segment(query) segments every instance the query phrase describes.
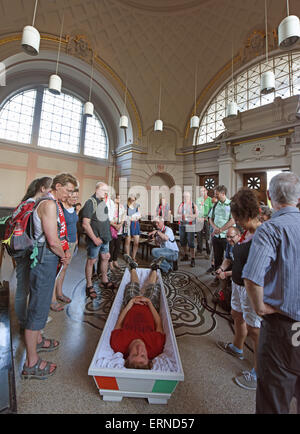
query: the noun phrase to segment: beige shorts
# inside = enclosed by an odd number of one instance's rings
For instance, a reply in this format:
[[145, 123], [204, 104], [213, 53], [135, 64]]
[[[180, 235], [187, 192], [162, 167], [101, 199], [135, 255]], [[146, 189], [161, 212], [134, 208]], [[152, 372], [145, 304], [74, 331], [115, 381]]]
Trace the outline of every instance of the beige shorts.
[[256, 328], [260, 328], [261, 324], [262, 318], [257, 315], [252, 306], [247, 294], [246, 287], [238, 285], [232, 281], [231, 307], [234, 310], [243, 314], [243, 318], [248, 325]]

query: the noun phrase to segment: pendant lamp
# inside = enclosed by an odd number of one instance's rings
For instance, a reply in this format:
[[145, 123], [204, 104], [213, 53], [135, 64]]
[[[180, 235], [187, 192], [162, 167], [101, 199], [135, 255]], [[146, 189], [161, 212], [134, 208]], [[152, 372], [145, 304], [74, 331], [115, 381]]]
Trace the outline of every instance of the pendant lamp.
[[278, 44], [281, 49], [288, 49], [292, 48], [298, 42], [300, 38], [300, 21], [298, 17], [294, 15], [289, 15], [289, 0], [287, 0], [287, 17], [283, 19], [279, 25], [278, 30]]
[[[274, 72], [270, 70], [265, 72], [261, 75], [261, 94], [265, 95], [274, 92], [275, 88], [275, 77]], [[265, 30], [266, 36], [265, 34], [266, 42], [266, 61], [268, 64], [268, 39], [267, 18], [267, 0], [265, 0]]]
[[60, 95], [62, 86], [62, 80], [58, 74], [58, 68], [60, 55], [61, 47], [62, 34], [64, 22], [64, 14], [65, 10], [64, 7], [64, 3], [63, 5], [63, 12], [61, 26], [59, 44], [57, 57], [56, 68], [56, 73], [50, 76], [48, 89], [52, 94], [56, 95]]
[[[128, 127], [129, 121], [128, 123], [128, 118], [125, 114], [120, 117], [119, 126], [119, 127], [123, 129], [127, 129]], [[124, 99], [124, 107], [123, 112], [125, 113], [126, 108], [127, 94], [127, 76], [126, 79], [126, 83]]]
[[233, 70], [234, 72], [233, 65], [233, 41], [232, 43], [232, 71], [231, 75], [232, 87], [232, 92], [233, 98], [232, 96], [232, 101], [229, 101], [226, 108], [226, 117], [232, 117], [237, 115], [238, 113], [238, 108], [236, 103], [234, 100], [234, 75]]
[[23, 49], [28, 55], [35, 56], [39, 54], [40, 40], [40, 36], [39, 32], [34, 26], [36, 14], [36, 12], [38, 0], [36, 0], [35, 3], [32, 26], [28, 25], [23, 28], [22, 38], [21, 43]]
[[161, 78], [160, 81], [160, 86], [159, 97], [158, 114], [158, 118], [155, 122], [154, 127], [154, 131], [163, 131], [163, 122], [160, 118], [161, 100]]
[[196, 63], [195, 74], [195, 84], [194, 101], [194, 115], [191, 117], [190, 122], [190, 128], [193, 129], [198, 129], [200, 125], [200, 119], [196, 114], [196, 103], [197, 85], [197, 65]]
[[88, 117], [92, 117], [94, 112], [94, 106], [92, 102], [91, 101], [92, 83], [93, 81], [93, 70], [94, 58], [94, 54], [92, 54], [92, 59], [91, 74], [90, 78], [89, 95], [89, 100], [85, 103], [84, 108], [84, 115]]

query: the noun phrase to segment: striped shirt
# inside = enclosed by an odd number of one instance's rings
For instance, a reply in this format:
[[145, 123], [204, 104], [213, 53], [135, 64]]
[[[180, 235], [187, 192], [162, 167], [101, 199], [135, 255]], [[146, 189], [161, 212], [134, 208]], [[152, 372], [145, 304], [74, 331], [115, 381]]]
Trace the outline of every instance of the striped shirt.
[[269, 221], [264, 222], [256, 231], [253, 238], [247, 262], [243, 270], [242, 277], [251, 280], [256, 284], [264, 288], [264, 296], [263, 301], [277, 309], [284, 314], [296, 321], [300, 321], [300, 211], [295, 207], [288, 206], [281, 209], [274, 213]]

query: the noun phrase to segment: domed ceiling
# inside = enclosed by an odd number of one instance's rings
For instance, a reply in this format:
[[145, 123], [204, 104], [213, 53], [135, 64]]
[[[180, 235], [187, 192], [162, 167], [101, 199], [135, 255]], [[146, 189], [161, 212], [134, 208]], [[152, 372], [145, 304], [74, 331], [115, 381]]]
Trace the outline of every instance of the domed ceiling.
[[[244, 47], [250, 34], [256, 30], [264, 31], [264, 0], [65, 0], [66, 9], [65, 14], [64, 34], [84, 34], [89, 40], [97, 53], [118, 75], [124, 83], [128, 76], [128, 88], [136, 104], [142, 123], [143, 133], [152, 127], [158, 113], [159, 84], [161, 79], [162, 90], [161, 107], [161, 117], [167, 125], [174, 127], [183, 136], [194, 102], [195, 69], [198, 65], [197, 90], [198, 96], [205, 90], [210, 82], [231, 60], [233, 42], [235, 55]], [[0, 0], [0, 36], [22, 31], [24, 25], [31, 24], [35, 0]], [[63, 0], [39, 0], [35, 25], [41, 33], [59, 35], [63, 4]], [[286, 0], [268, 0], [268, 22], [270, 30], [276, 29], [281, 20], [286, 16]], [[290, 14], [299, 14], [299, 0], [290, 0]], [[218, 84], [230, 74], [230, 68], [225, 75], [219, 78]], [[199, 110], [204, 106], [202, 101]]]

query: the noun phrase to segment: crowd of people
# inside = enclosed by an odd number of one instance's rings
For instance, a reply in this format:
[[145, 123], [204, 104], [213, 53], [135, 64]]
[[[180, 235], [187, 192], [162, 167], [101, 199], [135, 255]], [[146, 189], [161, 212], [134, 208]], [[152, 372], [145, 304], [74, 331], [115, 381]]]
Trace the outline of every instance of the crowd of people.
[[[108, 185], [101, 181], [96, 184], [95, 192], [82, 207], [79, 201], [79, 182], [69, 173], [58, 174], [54, 179], [47, 177], [36, 179], [29, 186], [22, 202], [34, 203], [32, 215], [35, 249], [15, 258], [17, 283], [15, 298], [15, 311], [25, 338], [26, 356], [21, 377], [45, 379], [54, 374], [58, 366], [39, 357], [38, 353], [53, 351], [59, 347], [59, 341], [44, 337], [42, 333], [51, 310], [59, 313], [72, 300], [63, 293], [63, 285], [68, 267], [76, 250], [81, 234], [85, 233], [87, 255], [85, 267], [86, 296], [92, 300], [98, 297], [93, 278], [95, 270], [100, 278], [99, 284], [102, 288], [115, 289], [108, 272], [120, 271], [119, 259], [121, 243], [124, 238], [125, 259], [130, 269], [131, 281], [126, 288], [123, 307], [111, 338], [111, 347], [124, 353], [127, 368], [152, 368], [151, 359], [162, 352], [165, 338], [159, 315], [159, 294], [156, 271], [160, 268], [163, 276], [178, 269], [180, 246], [182, 253], [181, 262], [190, 261], [191, 267], [195, 267], [196, 251], [211, 263], [207, 272], [214, 275], [212, 286], [218, 287], [225, 282], [231, 284], [231, 313], [234, 324], [233, 342], [217, 342], [218, 348], [230, 355], [243, 361], [246, 336], [251, 339], [253, 351], [253, 368], [236, 377], [235, 382], [244, 389], [256, 390], [256, 413], [287, 413], [293, 396], [298, 397], [298, 408], [300, 412], [300, 344], [295, 346], [295, 324], [300, 324], [299, 261], [298, 246], [300, 241], [298, 201], [300, 197], [300, 180], [294, 173], [284, 172], [272, 178], [268, 194], [273, 208], [260, 204], [254, 191], [242, 188], [229, 200], [226, 187], [222, 184], [216, 187], [213, 197], [209, 196], [205, 187], [200, 188], [200, 195], [193, 201], [189, 192], [185, 191], [177, 211], [179, 234], [179, 248], [170, 223], [171, 210], [164, 197], [157, 208], [149, 238], [155, 242], [152, 252], [151, 271], [145, 294], [140, 293], [136, 260], [141, 232], [141, 211], [136, 196], [130, 195], [125, 206], [121, 203], [119, 193], [111, 199]], [[144, 320], [142, 329], [137, 332], [136, 315]], [[147, 338], [142, 331], [147, 329]]]

